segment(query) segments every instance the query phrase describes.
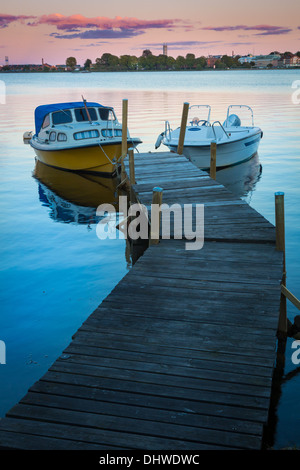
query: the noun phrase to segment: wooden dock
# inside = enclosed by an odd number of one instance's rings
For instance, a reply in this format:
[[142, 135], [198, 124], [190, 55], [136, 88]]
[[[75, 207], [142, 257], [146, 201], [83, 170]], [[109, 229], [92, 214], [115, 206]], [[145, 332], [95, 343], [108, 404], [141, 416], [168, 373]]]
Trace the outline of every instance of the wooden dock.
[[140, 449], [145, 450], [260, 449], [269, 411], [273, 370], [276, 357], [276, 338], [283, 267], [283, 253], [275, 249], [275, 228], [257, 212], [183, 157], [173, 153], [135, 154], [135, 184], [132, 188], [139, 202], [147, 206], [151, 204], [153, 186], [163, 187], [163, 203], [205, 204], [205, 241], [202, 250], [186, 251], [184, 239], [160, 240], [159, 244], [150, 246], [129, 272], [84, 323], [74, 336], [71, 343], [40, 380], [31, 387], [26, 395], [0, 422], [0, 447], [18, 449]]

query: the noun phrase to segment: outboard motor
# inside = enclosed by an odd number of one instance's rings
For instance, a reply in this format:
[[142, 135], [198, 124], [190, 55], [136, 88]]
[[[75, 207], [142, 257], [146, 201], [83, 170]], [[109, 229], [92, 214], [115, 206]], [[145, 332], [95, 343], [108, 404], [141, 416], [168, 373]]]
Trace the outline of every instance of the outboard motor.
[[224, 121], [223, 126], [226, 127], [241, 126], [241, 121], [239, 117], [235, 114], [230, 114], [227, 119]]

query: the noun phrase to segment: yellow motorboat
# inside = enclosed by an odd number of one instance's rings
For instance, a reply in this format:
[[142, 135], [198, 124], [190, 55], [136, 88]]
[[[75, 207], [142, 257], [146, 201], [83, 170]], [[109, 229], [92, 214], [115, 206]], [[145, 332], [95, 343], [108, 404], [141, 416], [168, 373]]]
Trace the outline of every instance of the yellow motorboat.
[[[111, 175], [116, 173], [122, 150], [122, 124], [118, 122], [113, 108], [104, 106], [94, 102], [84, 102], [57, 103], [39, 106], [35, 109], [35, 133], [30, 139], [29, 143], [33, 148], [39, 161], [45, 164], [56, 168], [74, 171]], [[127, 129], [127, 148], [135, 148], [142, 141], [138, 138], [132, 138]]]

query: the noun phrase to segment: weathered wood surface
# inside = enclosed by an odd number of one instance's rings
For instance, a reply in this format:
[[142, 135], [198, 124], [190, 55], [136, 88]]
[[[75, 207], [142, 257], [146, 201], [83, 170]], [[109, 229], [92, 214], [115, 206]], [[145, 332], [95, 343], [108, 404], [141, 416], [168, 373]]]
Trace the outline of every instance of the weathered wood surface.
[[162, 240], [149, 248], [128, 273], [77, 331], [70, 344], [42, 378], [32, 386], [26, 395], [0, 422], [0, 447], [19, 449], [165, 449], [188, 450], [217, 449], [261, 449], [263, 428], [267, 421], [275, 359], [282, 265], [282, 253], [275, 250], [275, 229], [267, 220], [181, 156], [173, 154], [159, 153], [153, 155], [135, 154], [135, 193], [142, 204], [151, 205], [153, 185], [164, 188], [163, 203], [205, 203], [205, 243], [200, 251], [185, 251], [185, 240]]

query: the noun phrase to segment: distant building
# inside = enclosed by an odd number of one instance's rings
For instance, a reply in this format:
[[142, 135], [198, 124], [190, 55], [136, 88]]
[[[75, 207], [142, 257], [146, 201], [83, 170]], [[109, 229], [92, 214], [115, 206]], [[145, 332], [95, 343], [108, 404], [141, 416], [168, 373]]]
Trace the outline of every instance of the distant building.
[[252, 56], [250, 53], [249, 55], [241, 57], [238, 59], [241, 64], [245, 63], [249, 63], [253, 62], [255, 67], [260, 68], [265, 68], [269, 66], [277, 67], [281, 57], [279, 54], [274, 54], [264, 55]]
[[206, 59], [207, 63], [207, 67], [212, 68], [210, 67], [214, 67], [215, 63], [217, 59], [216, 59], [212, 56], [208, 56]]
[[167, 45], [165, 42], [163, 45], [163, 55], [167, 56], [168, 55], [167, 50]]
[[206, 59], [207, 63], [207, 67], [212, 68], [216, 67], [215, 66], [216, 61], [221, 59], [222, 57], [222, 55], [213, 55], [215, 56], [209, 55]]
[[250, 55], [240, 57], [238, 60], [238, 62], [242, 64], [247, 63], [249, 63], [253, 61], [253, 56], [249, 54]]
[[296, 67], [300, 66], [300, 58], [296, 55], [292, 55], [294, 54], [287, 56], [282, 56], [280, 60], [278, 65], [282, 67], [288, 68], [289, 67]]
[[67, 70], [67, 66], [64, 64], [59, 64], [61, 65], [56, 65], [56, 69], [58, 70], [62, 70], [66, 71]]
[[253, 57], [253, 62], [255, 63], [255, 67], [260, 68], [264, 68], [271, 65], [274, 67], [276, 67], [278, 66], [278, 62], [281, 58], [282, 57], [278, 54], [272, 54], [268, 55], [262, 55]]

